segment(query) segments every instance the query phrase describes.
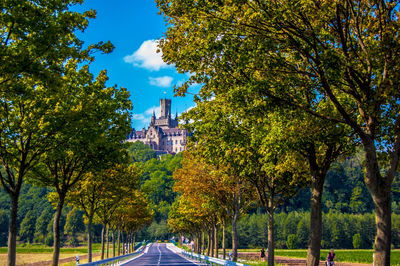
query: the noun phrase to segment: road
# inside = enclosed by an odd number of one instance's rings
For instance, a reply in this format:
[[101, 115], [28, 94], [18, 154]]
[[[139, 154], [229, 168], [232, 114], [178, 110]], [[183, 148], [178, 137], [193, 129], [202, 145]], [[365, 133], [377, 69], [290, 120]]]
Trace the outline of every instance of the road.
[[179, 255], [173, 252], [166, 247], [166, 244], [160, 243], [155, 243], [150, 246], [147, 253], [144, 254], [138, 258], [131, 261], [123, 265], [135, 266], [139, 265], [158, 266], [162, 266], [166, 265], [171, 266], [184, 266], [199, 265], [201, 264], [196, 264], [187, 260]]

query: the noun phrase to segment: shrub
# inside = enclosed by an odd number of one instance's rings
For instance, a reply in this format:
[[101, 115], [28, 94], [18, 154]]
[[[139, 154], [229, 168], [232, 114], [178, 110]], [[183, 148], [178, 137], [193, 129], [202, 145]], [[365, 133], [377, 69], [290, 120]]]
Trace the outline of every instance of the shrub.
[[296, 249], [297, 247], [297, 236], [294, 234], [289, 234], [287, 240], [286, 244], [287, 244], [288, 249]]
[[359, 233], [355, 233], [357, 234], [354, 234], [353, 239], [353, 246], [355, 249], [359, 249], [361, 245], [361, 235]]

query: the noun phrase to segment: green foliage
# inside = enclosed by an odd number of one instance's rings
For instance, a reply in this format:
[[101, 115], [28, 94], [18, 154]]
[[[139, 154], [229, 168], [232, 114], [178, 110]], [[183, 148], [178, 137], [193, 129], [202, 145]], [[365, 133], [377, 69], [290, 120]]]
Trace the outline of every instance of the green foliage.
[[46, 236], [48, 232], [48, 229], [47, 229], [49, 221], [51, 221], [53, 215], [53, 211], [51, 207], [50, 206], [46, 208], [45, 208], [40, 215], [36, 221], [35, 230], [35, 237], [38, 239], [42, 238], [42, 243], [45, 244]]
[[168, 240], [171, 236], [171, 234], [169, 230], [168, 229], [167, 222], [164, 220], [159, 223], [158, 224], [155, 220], [147, 229], [148, 231], [150, 236], [154, 239], [152, 240]]
[[65, 233], [69, 235], [68, 242], [68, 244], [74, 247], [78, 245], [79, 245], [79, 243], [77, 239], [77, 234], [80, 233], [84, 232], [85, 228], [85, 226], [83, 220], [83, 212], [78, 210], [77, 208], [73, 208], [68, 214], [66, 220], [66, 222], [64, 228]]
[[297, 248], [297, 244], [298, 240], [296, 235], [294, 234], [289, 234], [287, 238], [286, 244], [287, 244], [288, 249], [295, 249]]
[[20, 240], [25, 241], [29, 242], [27, 243], [32, 243], [33, 241], [35, 230], [35, 225], [37, 217], [35, 216], [34, 212], [30, 210], [30, 211], [27, 212], [21, 224], [19, 232]]
[[128, 142], [127, 144], [127, 148], [129, 156], [132, 158], [133, 162], [145, 162], [149, 160], [157, 157], [155, 151], [153, 150], [147, 145], [139, 141], [135, 141], [137, 142]]
[[0, 247], [2, 246], [6, 246], [7, 244], [8, 230], [8, 226], [9, 218], [8, 214], [6, 210], [1, 210], [0, 208]]
[[355, 233], [357, 234], [354, 234], [353, 239], [353, 245], [354, 249], [359, 249], [361, 245], [361, 237], [359, 233]]
[[[141, 180], [141, 189], [148, 195], [149, 199], [152, 203], [155, 214], [155, 219], [158, 223], [168, 218], [168, 211], [172, 203], [175, 199], [176, 193], [172, 190], [174, 183], [172, 175], [175, 169], [181, 167], [182, 153], [179, 153], [175, 155], [164, 155], [159, 159], [155, 157], [140, 164], [143, 170], [143, 174]], [[147, 146], [140, 148], [147, 149]]]

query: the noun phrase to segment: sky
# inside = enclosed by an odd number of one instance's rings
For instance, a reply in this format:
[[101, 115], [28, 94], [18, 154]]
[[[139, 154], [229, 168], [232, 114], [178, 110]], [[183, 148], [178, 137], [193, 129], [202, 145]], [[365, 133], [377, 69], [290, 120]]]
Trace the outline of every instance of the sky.
[[108, 55], [96, 54], [96, 60], [90, 66], [91, 73], [97, 75], [102, 69], [106, 69], [109, 79], [107, 85], [127, 88], [130, 93], [130, 99], [133, 103], [132, 120], [132, 127], [138, 130], [148, 126], [154, 109], [158, 117], [159, 111], [159, 99], [164, 98], [172, 98], [172, 106], [171, 110], [174, 118], [176, 112], [179, 114], [194, 106], [193, 97], [189, 95], [185, 97], [173, 97], [173, 86], [181, 84], [188, 79], [188, 75], [178, 74], [175, 68], [163, 62], [160, 53], [156, 53], [157, 47], [157, 40], [161, 38], [166, 30], [166, 25], [162, 16], [158, 14], [156, 3], [152, 0], [85, 0], [84, 4], [73, 7], [73, 10], [82, 11], [93, 9], [97, 11], [97, 17], [90, 20], [88, 28], [82, 33], [78, 33], [79, 38], [88, 45], [102, 41], [110, 41], [115, 47], [114, 51]]

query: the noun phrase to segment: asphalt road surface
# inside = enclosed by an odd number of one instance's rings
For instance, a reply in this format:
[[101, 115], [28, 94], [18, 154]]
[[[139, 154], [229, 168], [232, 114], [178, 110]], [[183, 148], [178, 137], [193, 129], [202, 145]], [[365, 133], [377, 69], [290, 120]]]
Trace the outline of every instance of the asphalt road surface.
[[125, 265], [134, 266], [138, 265], [161, 266], [167, 265], [170, 266], [186, 266], [199, 265], [201, 264], [196, 264], [187, 260], [179, 255], [173, 252], [166, 247], [166, 244], [160, 243], [155, 243], [150, 246], [147, 253], [144, 254], [138, 258], [133, 260]]

